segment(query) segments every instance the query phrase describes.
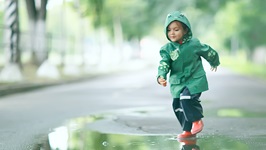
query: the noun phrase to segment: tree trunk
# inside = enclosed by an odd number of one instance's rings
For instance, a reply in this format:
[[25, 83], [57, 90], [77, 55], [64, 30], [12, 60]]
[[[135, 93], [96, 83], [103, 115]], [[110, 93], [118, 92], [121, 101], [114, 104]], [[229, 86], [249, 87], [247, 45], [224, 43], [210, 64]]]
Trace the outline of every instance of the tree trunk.
[[38, 1], [32, 0], [26, 0], [27, 12], [28, 12], [29, 20], [29, 31], [30, 35], [29, 42], [31, 46], [32, 56], [32, 60], [35, 65], [40, 66], [48, 57], [48, 53], [46, 41], [46, 28], [45, 24], [46, 18], [46, 9], [47, 1], [49, 0], [42, 0]]
[[113, 20], [114, 35], [115, 45], [115, 52], [116, 50], [115, 54], [117, 55], [118, 59], [118, 63], [120, 63], [123, 59], [123, 53], [122, 49], [123, 43], [123, 33], [120, 17], [114, 17]]
[[231, 54], [232, 56], [236, 56], [237, 54], [237, 52], [239, 48], [239, 40], [238, 39], [234, 34], [231, 38]]
[[19, 46], [19, 31], [18, 10], [18, 0], [7, 0], [9, 1], [5, 1], [5, 44], [6, 60], [7, 58], [6, 63], [3, 70], [1, 71], [0, 75], [0, 79], [1, 81], [10, 82], [18, 81], [22, 80], [21, 68], [21, 64]]

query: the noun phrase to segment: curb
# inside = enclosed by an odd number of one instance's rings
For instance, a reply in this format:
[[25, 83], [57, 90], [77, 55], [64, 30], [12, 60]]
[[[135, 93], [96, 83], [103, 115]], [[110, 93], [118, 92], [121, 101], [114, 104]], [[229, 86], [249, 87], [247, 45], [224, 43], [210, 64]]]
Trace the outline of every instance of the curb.
[[79, 82], [86, 80], [92, 79], [93, 78], [103, 76], [100, 74], [98, 75], [93, 75], [84, 77], [76, 78], [72, 79], [64, 80], [51, 81], [47, 83], [29, 83], [31, 82], [25, 83], [12, 83], [8, 85], [4, 85], [0, 87], [0, 97], [2, 97], [13, 94], [26, 92], [36, 90], [47, 87], [59, 85], [72, 83]]

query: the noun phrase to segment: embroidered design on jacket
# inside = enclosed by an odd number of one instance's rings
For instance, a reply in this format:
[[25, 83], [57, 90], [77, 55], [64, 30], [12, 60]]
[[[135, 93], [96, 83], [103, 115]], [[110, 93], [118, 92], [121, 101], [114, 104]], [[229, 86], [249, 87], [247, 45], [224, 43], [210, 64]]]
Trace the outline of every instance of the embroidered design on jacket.
[[159, 66], [159, 69], [165, 71], [163, 72], [168, 72], [169, 70], [169, 65], [167, 63], [163, 62], [161, 62]]
[[208, 57], [211, 58], [215, 57], [216, 54], [215, 51], [211, 50], [208, 54]]
[[175, 50], [170, 52], [170, 56], [173, 61], [175, 61], [179, 56], [179, 50], [177, 49]]

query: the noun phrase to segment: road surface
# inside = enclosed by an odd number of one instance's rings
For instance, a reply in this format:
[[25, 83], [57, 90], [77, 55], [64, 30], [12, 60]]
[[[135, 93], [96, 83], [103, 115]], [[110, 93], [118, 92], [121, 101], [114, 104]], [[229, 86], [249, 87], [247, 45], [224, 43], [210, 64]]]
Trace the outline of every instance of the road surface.
[[206, 70], [208, 75], [210, 90], [204, 93], [201, 98], [204, 109], [204, 116], [205, 127], [195, 140], [186, 143], [186, 141], [181, 142], [176, 140], [176, 135], [181, 132], [180, 126], [175, 118], [171, 108], [171, 104], [172, 100], [169, 91], [169, 87], [163, 87], [158, 85], [156, 81], [156, 67], [149, 67], [149, 68], [132, 72], [126, 72], [93, 78], [86, 81], [50, 87], [34, 91], [6, 96], [0, 98], [0, 149], [8, 150], [49, 149], [57, 148], [64, 149], [128, 149], [178, 149], [187, 144], [200, 147], [200, 149], [240, 149], [244, 150], [255, 149], [264, 149], [266, 145], [266, 82], [262, 80], [243, 76], [234, 73], [226, 69], [221, 68], [215, 73]]

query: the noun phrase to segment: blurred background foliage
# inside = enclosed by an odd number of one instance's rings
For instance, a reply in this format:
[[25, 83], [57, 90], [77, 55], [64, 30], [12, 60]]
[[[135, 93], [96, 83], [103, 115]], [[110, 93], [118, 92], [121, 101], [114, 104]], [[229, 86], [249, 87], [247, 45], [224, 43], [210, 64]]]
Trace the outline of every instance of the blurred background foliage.
[[[110, 61], [102, 61], [111, 56], [116, 63], [112, 62], [111, 64], [117, 65], [124, 61], [138, 58], [145, 59], [144, 54], [148, 59], [158, 60], [158, 49], [167, 41], [163, 32], [163, 28], [165, 17], [169, 12], [177, 10], [181, 11], [187, 16], [191, 23], [194, 36], [199, 38], [201, 42], [209, 44], [221, 54], [221, 64], [227, 67], [232, 67], [240, 71], [257, 73], [266, 78], [265, 68], [266, 64], [266, 39], [264, 27], [266, 26], [265, 10], [266, 1], [262, 0], [180, 0], [127, 0], [129, 1], [113, 0], [49, 0], [46, 7], [47, 17], [45, 21], [46, 27], [46, 32], [50, 40], [49, 53], [49, 59], [55, 64], [66, 64], [66, 60], [71, 60], [72, 63], [75, 62], [79, 65], [89, 64], [90, 65], [98, 65], [104, 62], [110, 64]], [[20, 29], [21, 33], [28, 33], [28, 22], [27, 9], [25, 1], [19, 1]], [[0, 34], [3, 34], [1, 27], [4, 23], [4, 12], [3, 3], [5, 2], [0, 0]], [[3, 56], [3, 49], [0, 48], [0, 52]], [[31, 56], [21, 59], [25, 61]], [[26, 51], [28, 50], [22, 48], [21, 51]], [[4, 61], [0, 61], [2, 66]], [[251, 68], [260, 68], [254, 70]], [[1, 42], [3, 37], [0, 36]]]

